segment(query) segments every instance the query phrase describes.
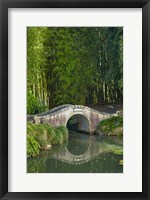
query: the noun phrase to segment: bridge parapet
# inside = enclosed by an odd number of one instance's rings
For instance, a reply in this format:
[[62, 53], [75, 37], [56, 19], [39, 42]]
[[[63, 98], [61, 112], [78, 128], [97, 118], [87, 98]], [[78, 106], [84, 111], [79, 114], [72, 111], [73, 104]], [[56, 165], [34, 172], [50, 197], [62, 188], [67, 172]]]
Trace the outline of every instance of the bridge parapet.
[[79, 123], [80, 127], [80, 131], [90, 132], [91, 133], [95, 131], [100, 121], [111, 117], [115, 115], [113, 114], [109, 114], [95, 110], [86, 106], [80, 105], [75, 105], [68, 104], [60, 106], [59, 106], [49, 111], [36, 115], [28, 116], [28, 121], [31, 121], [35, 123], [48, 123], [54, 126], [58, 126], [62, 125], [67, 126], [67, 123], [70, 118], [75, 115], [78, 116]]

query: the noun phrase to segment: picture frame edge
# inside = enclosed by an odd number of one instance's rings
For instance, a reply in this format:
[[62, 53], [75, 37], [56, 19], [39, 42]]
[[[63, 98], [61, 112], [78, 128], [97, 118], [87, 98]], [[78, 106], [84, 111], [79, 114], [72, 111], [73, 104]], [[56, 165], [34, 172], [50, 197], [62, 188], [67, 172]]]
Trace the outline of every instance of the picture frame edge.
[[[148, 103], [150, 100], [150, 68], [149, 70], [150, 64], [149, 52], [150, 46], [150, 41], [149, 37], [150, 33], [150, 4], [149, 0], [144, 1], [138, 0], [132, 1], [130, 5], [128, 1], [124, 0], [120, 0], [122, 3], [123, 7], [127, 7], [128, 4], [130, 8], [135, 4], [135, 7], [142, 6], [142, 49], [143, 53], [142, 58], [142, 69], [144, 65], [142, 77], [143, 80], [142, 85], [142, 110], [142, 126], [143, 124], [142, 132], [147, 133], [143, 135], [142, 148], [143, 163], [144, 163], [142, 172], [143, 174], [142, 183], [143, 181], [143, 191], [140, 193], [119, 193], [102, 193], [98, 192], [90, 194], [82, 192], [83, 193], [59, 193], [55, 194], [50, 192], [44, 193], [43, 192], [37, 193], [33, 192], [29, 193], [8, 192], [8, 133], [9, 129], [8, 116], [8, 96], [9, 98], [8, 89], [8, 26], [8, 8], [15, 7], [23, 7], [28, 4], [29, 8], [30, 6], [34, 6], [36, 2], [41, 2], [41, 0], [31, 0], [29, 4], [29, 0], [21, 0], [23, 1], [15, 0], [6, 0], [5, 2], [2, 0], [0, 2], [0, 12], [1, 10], [0, 25], [1, 28], [0, 33], [0, 37], [2, 46], [0, 49], [0, 99], [0, 157], [0, 199], [36, 199], [43, 199], [53, 198], [62, 200], [66, 198], [73, 199], [89, 198], [90, 199], [96, 198], [105, 199], [105, 200], [114, 198], [125, 199], [150, 199], [150, 193], [148, 190], [150, 179], [150, 148], [148, 144], [150, 140], [150, 136], [147, 134], [150, 130], [150, 123], [147, 122], [150, 120], [150, 106]], [[108, 0], [105, 4], [104, 1], [99, 0], [95, 2], [95, 6], [100, 5], [100, 4], [104, 6], [109, 5], [110, 0]], [[43, 7], [48, 3], [49, 6], [53, 1], [48, 0], [43, 3]], [[68, 1], [61, 1], [61, 5], [65, 2], [70, 6]], [[86, 0], [82, 1], [82, 5], [86, 3]], [[115, 2], [118, 3], [118, 0], [113, 0], [115, 6]], [[52, 5], [58, 4], [59, 0]], [[88, 3], [93, 1], [91, 0], [87, 0]], [[72, 1], [75, 3], [81, 4], [76, 1]], [[42, 5], [40, 3], [36, 6]]]

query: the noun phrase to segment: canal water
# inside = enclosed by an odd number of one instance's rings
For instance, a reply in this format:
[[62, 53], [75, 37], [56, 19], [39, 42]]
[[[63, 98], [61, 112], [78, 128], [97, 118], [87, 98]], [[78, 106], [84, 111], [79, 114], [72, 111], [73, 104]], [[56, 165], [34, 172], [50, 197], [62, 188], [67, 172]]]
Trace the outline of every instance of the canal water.
[[60, 146], [56, 146], [51, 148], [50, 150], [41, 152], [38, 157], [28, 158], [27, 163], [27, 172], [30, 173], [123, 173], [123, 165], [121, 165], [120, 161], [123, 160], [123, 155], [116, 155], [117, 150], [123, 150], [123, 138], [117, 136], [107, 137], [95, 135], [89, 136], [91, 135], [81, 133], [74, 131], [70, 131], [69, 138], [67, 143]]

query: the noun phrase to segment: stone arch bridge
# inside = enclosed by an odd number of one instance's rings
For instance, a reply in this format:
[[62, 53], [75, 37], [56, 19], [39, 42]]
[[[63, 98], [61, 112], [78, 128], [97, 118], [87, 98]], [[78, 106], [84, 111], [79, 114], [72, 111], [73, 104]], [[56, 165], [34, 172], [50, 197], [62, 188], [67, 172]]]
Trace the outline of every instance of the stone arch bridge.
[[54, 126], [61, 126], [59, 125], [67, 126], [67, 123], [72, 116], [73, 116], [76, 118], [74, 119], [78, 121], [78, 131], [86, 132], [89, 133], [93, 133], [96, 129], [100, 121], [112, 117], [110, 116], [114, 116], [114, 114], [111, 114], [103, 113], [88, 107], [80, 105], [76, 105], [66, 104], [54, 108], [50, 110], [40, 114], [35, 115], [31, 115], [27, 117], [28, 122], [29, 121], [31, 121], [34, 123], [46, 123], [50, 124]]

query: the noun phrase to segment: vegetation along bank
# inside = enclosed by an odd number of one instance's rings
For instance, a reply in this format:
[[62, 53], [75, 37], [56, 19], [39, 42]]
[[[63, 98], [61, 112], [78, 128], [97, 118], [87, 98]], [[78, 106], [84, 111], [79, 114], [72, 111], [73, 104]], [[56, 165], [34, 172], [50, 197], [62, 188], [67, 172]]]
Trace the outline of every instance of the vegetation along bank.
[[[35, 156], [39, 154], [40, 150], [47, 150], [51, 148], [52, 146], [56, 145], [60, 145], [66, 142], [68, 138], [68, 130], [66, 127], [62, 126], [54, 127], [48, 124], [34, 124], [30, 122], [28, 122], [27, 125], [27, 153], [28, 157], [33, 156]], [[98, 126], [95, 132], [95, 134], [103, 134], [107, 136], [122, 136], [123, 134], [123, 118], [120, 114], [120, 116], [111, 117], [111, 118], [101, 121]]]
[[119, 115], [121, 116], [115, 116], [105, 120], [101, 121], [98, 126], [96, 130], [96, 134], [103, 134], [109, 136], [122, 136], [123, 134], [123, 116]]
[[55, 127], [53, 127], [48, 124], [34, 124], [30, 122], [28, 122], [27, 125], [27, 155], [28, 157], [33, 156], [35, 156], [39, 154], [40, 150], [47, 150], [53, 146], [56, 145], [60, 145], [66, 142], [68, 138], [68, 129], [63, 126]]

